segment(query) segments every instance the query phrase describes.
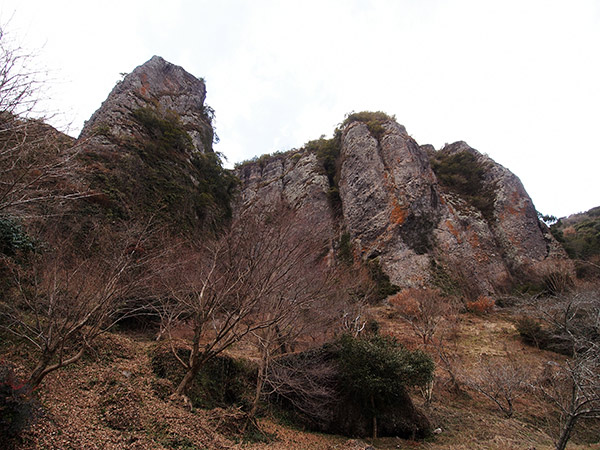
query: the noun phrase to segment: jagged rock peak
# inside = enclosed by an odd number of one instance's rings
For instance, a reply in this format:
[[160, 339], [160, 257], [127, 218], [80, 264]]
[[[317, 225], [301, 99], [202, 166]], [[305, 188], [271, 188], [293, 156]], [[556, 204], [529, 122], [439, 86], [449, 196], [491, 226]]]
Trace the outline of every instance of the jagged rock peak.
[[514, 284], [537, 276], [566, 256], [544, 225], [539, 222], [534, 205], [517, 177], [504, 167], [461, 141], [446, 146], [438, 151], [427, 145], [420, 146], [394, 118], [380, 112], [360, 112], [349, 115], [332, 140], [310, 141], [304, 149], [268, 158], [258, 158], [257, 162], [238, 168], [244, 199], [305, 199], [292, 202], [313, 224], [318, 222], [331, 229], [330, 238], [335, 246], [343, 232], [349, 238], [355, 255], [364, 260], [375, 260], [391, 282], [400, 287], [436, 286], [448, 291], [465, 286], [472, 292], [487, 293], [509, 289]]
[[[213, 134], [211, 124], [212, 110], [205, 105], [206, 89], [204, 80], [196, 78], [181, 67], [173, 64], [158, 56], [154, 56], [149, 60], [135, 69], [118, 82], [101, 106], [84, 125], [80, 137], [90, 137], [102, 130], [105, 134], [131, 136], [133, 127], [131, 117], [136, 110], [147, 108], [155, 110], [159, 115], [172, 114], [176, 115], [192, 138], [195, 149], [199, 151], [210, 151]], [[108, 128], [110, 133], [104, 131]]]

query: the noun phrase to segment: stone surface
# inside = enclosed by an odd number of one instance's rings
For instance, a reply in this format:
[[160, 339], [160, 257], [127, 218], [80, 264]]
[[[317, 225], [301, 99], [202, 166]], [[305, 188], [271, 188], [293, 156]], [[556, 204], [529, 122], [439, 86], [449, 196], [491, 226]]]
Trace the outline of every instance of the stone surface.
[[290, 152], [283, 155], [279, 155], [243, 165], [236, 172], [242, 186], [239, 201], [239, 206], [252, 207], [260, 207], [282, 201], [294, 207], [298, 212], [298, 218], [314, 225], [315, 229], [328, 233], [328, 238], [332, 238], [335, 228], [334, 214], [329, 202], [327, 194], [329, 187], [327, 178], [320, 167], [315, 154], [307, 152]]
[[123, 137], [135, 136], [136, 125], [132, 118], [132, 113], [139, 108], [152, 108], [163, 114], [174, 112], [179, 118], [192, 138], [196, 150], [204, 152], [211, 150], [213, 132], [205, 105], [206, 89], [204, 81], [193, 76], [180, 67], [170, 63], [158, 56], [154, 56], [148, 61], [135, 69], [117, 84], [101, 106], [84, 125], [80, 137], [87, 138], [102, 131], [96, 139], [101, 142], [103, 136]]
[[238, 169], [244, 201], [271, 201], [278, 198], [286, 198], [316, 225], [326, 225], [331, 231], [332, 241], [344, 231], [350, 234], [356, 254], [365, 260], [376, 258], [391, 281], [401, 287], [436, 286], [446, 288], [443, 284], [451, 282], [469, 289], [469, 294], [490, 293], [506, 290], [523, 274], [534, 275], [537, 265], [563, 260], [566, 256], [545, 225], [538, 220], [535, 208], [519, 179], [507, 169], [462, 142], [453, 143], [442, 150], [449, 154], [469, 151], [486, 170], [483, 179], [483, 187], [493, 194], [493, 212], [487, 218], [464, 197], [443, 187], [439, 182], [430, 164], [430, 156], [435, 152], [432, 146], [419, 146], [407, 133], [403, 126], [391, 120], [383, 123], [383, 133], [376, 138], [365, 123], [357, 121], [346, 125], [342, 132], [339, 162], [339, 190], [342, 206], [342, 217], [336, 217], [327, 199], [328, 181], [314, 154], [302, 150], [261, 160]]

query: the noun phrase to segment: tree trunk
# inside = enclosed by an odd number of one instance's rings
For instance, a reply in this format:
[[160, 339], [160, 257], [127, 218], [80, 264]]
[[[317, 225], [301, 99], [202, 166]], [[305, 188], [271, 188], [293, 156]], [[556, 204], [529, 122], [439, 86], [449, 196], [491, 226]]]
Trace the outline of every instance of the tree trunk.
[[373, 442], [377, 437], [377, 417], [375, 407], [375, 403], [374, 398], [375, 397], [371, 396], [371, 404], [373, 417], [372, 420], [372, 436]]
[[561, 430], [559, 439], [556, 444], [556, 450], [565, 450], [567, 443], [570, 438], [570, 435], [574, 427], [577, 418], [573, 415], [569, 415], [563, 425]]
[[264, 360], [262, 360], [259, 365], [255, 390], [255, 393], [251, 409], [249, 413], [249, 419], [253, 419], [257, 411], [260, 398], [264, 384], [265, 378], [265, 373], [266, 365]]
[[34, 389], [40, 384], [45, 376], [58, 369], [76, 362], [82, 357], [85, 351], [85, 345], [73, 356], [65, 360], [61, 358], [55, 364], [51, 364], [52, 359], [55, 355], [57, 351], [47, 351], [43, 353], [36, 367], [31, 374], [28, 381], [29, 386]]
[[256, 415], [260, 398], [262, 392], [266, 377], [267, 356], [265, 351], [258, 367], [257, 379], [255, 388], [255, 392], [254, 397], [251, 408], [248, 414], [247, 419], [242, 429], [242, 433], [245, 433], [246, 430], [251, 421], [253, 421]]
[[196, 376], [198, 372], [199, 368], [196, 364], [189, 368], [184, 377], [178, 386], [175, 392], [175, 396], [180, 396], [184, 395], [192, 381]]
[[43, 353], [35, 368], [32, 372], [27, 383], [28, 383], [31, 388], [34, 389], [39, 385], [48, 372], [46, 370], [50, 364], [53, 354], [47, 355], [49, 354]]
[[201, 363], [200, 358], [200, 331], [197, 326], [195, 329], [191, 352], [188, 365], [188, 369], [184, 377], [178, 386], [175, 392], [174, 396], [181, 396], [185, 394], [189, 386], [198, 373], [200, 368]]

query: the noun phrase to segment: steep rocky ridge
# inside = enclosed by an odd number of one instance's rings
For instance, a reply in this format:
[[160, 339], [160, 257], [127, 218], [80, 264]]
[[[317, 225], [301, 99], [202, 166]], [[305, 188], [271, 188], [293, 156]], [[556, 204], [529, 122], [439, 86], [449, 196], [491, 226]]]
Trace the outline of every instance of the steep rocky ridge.
[[[314, 221], [327, 221], [333, 241], [343, 232], [350, 234], [356, 256], [364, 260], [376, 260], [392, 282], [400, 287], [436, 285], [447, 291], [459, 286], [468, 286], [470, 294], [485, 293], [508, 289], [516, 282], [536, 276], [540, 268], [566, 256], [543, 223], [539, 222], [534, 206], [518, 178], [507, 169], [462, 142], [453, 143], [436, 153], [431, 146], [419, 146], [395, 120], [379, 117], [376, 126], [364, 120], [347, 121], [342, 128], [336, 176], [342, 208], [341, 217], [335, 215], [327, 194], [331, 187], [314, 152], [306, 149], [243, 165], [236, 171], [242, 182], [242, 198], [279, 198], [296, 199], [293, 203]], [[440, 181], [432, 167], [431, 160], [438, 154], [449, 158], [467, 153], [475, 169], [477, 191], [469, 196]]]
[[124, 219], [153, 216], [179, 228], [191, 229], [216, 226], [230, 215], [229, 201], [235, 183], [233, 177], [222, 168], [219, 156], [212, 151], [213, 131], [211, 123], [213, 112], [205, 103], [206, 90], [204, 81], [193, 76], [180, 67], [155, 56], [119, 81], [102, 105], [84, 126], [79, 139], [82, 146], [81, 165], [84, 176], [99, 195], [93, 198], [99, 209], [111, 218]]
[[101, 140], [97, 136], [136, 136], [136, 128], [140, 127], [131, 117], [139, 108], [153, 108], [164, 114], [175, 113], [192, 139], [195, 150], [203, 152], [212, 151], [213, 131], [210, 118], [211, 110], [205, 106], [206, 89], [204, 81], [193, 76], [180, 67], [166, 61], [159, 56], [153, 56], [150, 60], [135, 69], [116, 85], [101, 106], [85, 124], [79, 138], [96, 135], [96, 140]]
[[[382, 113], [360, 113], [348, 117], [332, 141], [243, 164], [235, 170], [241, 184], [238, 206], [245, 205], [265, 206], [283, 200], [297, 209], [299, 219], [331, 241], [332, 253], [339, 250], [342, 235], [349, 236], [356, 260], [375, 261], [392, 282], [400, 287], [436, 285], [447, 291], [469, 285], [472, 292], [492, 292], [509, 288], [521, 279], [535, 277], [540, 268], [566, 256], [537, 215], [534, 206], [518, 178], [508, 170], [460, 141], [437, 151], [429, 146], [419, 146], [402, 125]], [[222, 222], [230, 213], [229, 205], [235, 183], [212, 150], [213, 130], [211, 124], [212, 110], [205, 105], [206, 88], [203, 81], [194, 77], [181, 68], [155, 56], [119, 82], [100, 108], [85, 125], [79, 140], [85, 147], [82, 159], [83, 171], [92, 186], [104, 195], [97, 203], [111, 217], [124, 218], [148, 215], [162, 215], [178, 227], [193, 228]]]

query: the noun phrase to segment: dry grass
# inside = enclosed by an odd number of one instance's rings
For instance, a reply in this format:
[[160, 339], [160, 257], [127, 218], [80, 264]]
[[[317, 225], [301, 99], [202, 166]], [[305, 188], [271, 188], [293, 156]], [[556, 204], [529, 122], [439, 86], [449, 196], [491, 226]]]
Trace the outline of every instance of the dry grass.
[[[260, 428], [272, 438], [270, 442], [254, 443], [240, 442], [239, 435], [227, 430], [228, 411], [219, 410], [207, 411], [190, 409], [167, 398], [172, 388], [167, 381], [157, 379], [152, 372], [148, 354], [154, 343], [150, 340], [109, 333], [96, 344], [94, 353], [76, 366], [59, 370], [45, 380], [39, 393], [45, 413], [26, 435], [21, 449], [222, 449], [283, 450], [328, 449], [353, 450], [364, 449], [370, 444], [345, 437], [306, 432], [285, 426], [270, 418], [261, 419]], [[459, 392], [452, 389], [444, 372], [438, 368], [432, 403], [426, 406], [417, 391], [413, 396], [417, 405], [424, 409], [434, 427], [442, 430], [424, 442], [415, 442], [392, 438], [381, 438], [372, 443], [376, 449], [424, 449], [428, 450], [495, 449], [553, 449], [550, 431], [552, 421], [547, 414], [547, 406], [529, 394], [517, 400], [513, 417], [508, 419], [488, 401], [474, 392], [465, 389]], [[468, 314], [461, 315], [460, 324], [452, 335], [450, 344], [463, 374], [476, 369], [480, 356], [504, 357], [508, 354], [533, 368], [541, 367], [546, 360], [560, 358], [554, 354], [523, 345], [509, 315], [494, 313], [485, 317]], [[408, 327], [396, 319], [390, 307], [380, 306], [369, 313], [380, 322], [383, 333], [390, 333], [402, 339], [408, 347], [416, 348], [419, 344]], [[596, 426], [576, 435], [568, 449], [600, 449], [600, 428]], [[595, 440], [597, 444], [584, 444]], [[236, 355], [244, 349], [236, 349]]]

